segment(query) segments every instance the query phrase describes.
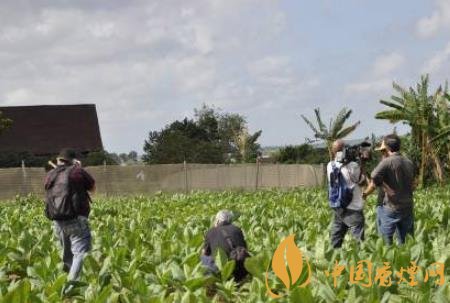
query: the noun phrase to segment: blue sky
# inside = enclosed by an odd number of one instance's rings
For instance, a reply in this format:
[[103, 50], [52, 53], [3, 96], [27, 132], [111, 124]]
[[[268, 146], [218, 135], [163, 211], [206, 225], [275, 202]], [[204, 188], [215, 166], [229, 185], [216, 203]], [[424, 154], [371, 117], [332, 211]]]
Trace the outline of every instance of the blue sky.
[[392, 125], [374, 119], [374, 114], [382, 108], [377, 100], [390, 97], [392, 80], [406, 86], [414, 85], [422, 73], [429, 73], [434, 87], [449, 78], [450, 62], [450, 0], [412, 1], [335, 1], [209, 0], [189, 1], [173, 0], [163, 1], [123, 0], [73, 1], [6, 1], [0, 3], [0, 105], [96, 103], [105, 147], [108, 151], [123, 152], [134, 150], [140, 152], [149, 131], [160, 129], [175, 119], [193, 116], [193, 109], [205, 103], [228, 111], [246, 115], [251, 131], [263, 130], [260, 142], [264, 145], [300, 144], [312, 134], [300, 118], [301, 114], [312, 117], [314, 107], [320, 107], [326, 120], [344, 106], [354, 109], [351, 121], [361, 120], [362, 124], [352, 137], [365, 137], [373, 132], [379, 135], [392, 131]]

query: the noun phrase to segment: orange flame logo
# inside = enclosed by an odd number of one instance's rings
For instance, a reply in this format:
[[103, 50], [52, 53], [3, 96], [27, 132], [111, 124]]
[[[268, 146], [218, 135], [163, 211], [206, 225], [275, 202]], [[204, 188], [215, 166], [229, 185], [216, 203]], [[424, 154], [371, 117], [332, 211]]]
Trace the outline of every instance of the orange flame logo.
[[[295, 234], [291, 234], [280, 243], [273, 256], [272, 261], [272, 269], [276, 276], [281, 280], [288, 290], [298, 281], [303, 270], [303, 255], [301, 250], [296, 245], [294, 241]], [[266, 272], [266, 277], [265, 281], [269, 296], [273, 298], [280, 298], [281, 296], [272, 292], [268, 284], [268, 273], [270, 265], [269, 265]], [[305, 287], [310, 283], [311, 275], [311, 269], [308, 261], [305, 257], [308, 270], [308, 276], [305, 282], [298, 286], [300, 287]]]

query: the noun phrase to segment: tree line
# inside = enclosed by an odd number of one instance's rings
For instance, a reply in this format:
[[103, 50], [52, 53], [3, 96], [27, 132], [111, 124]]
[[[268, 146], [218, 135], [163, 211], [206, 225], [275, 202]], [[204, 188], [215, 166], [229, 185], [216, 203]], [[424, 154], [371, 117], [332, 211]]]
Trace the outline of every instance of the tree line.
[[[161, 129], [150, 131], [143, 148], [144, 153], [141, 158], [136, 152], [117, 154], [104, 151], [91, 152], [84, 160], [87, 165], [116, 164], [133, 164], [142, 162], [148, 164], [181, 163], [185, 161], [191, 163], [236, 163], [255, 162], [261, 154], [261, 145], [257, 142], [263, 132], [260, 130], [250, 134], [246, 117], [236, 113], [228, 113], [204, 104], [200, 109], [194, 109], [194, 117], [173, 121]], [[416, 163], [420, 185], [432, 182], [444, 183], [450, 173], [450, 96], [447, 84], [439, 86], [435, 91], [430, 92], [428, 75], [424, 75], [414, 87], [405, 88], [394, 82], [393, 85], [394, 93], [389, 99], [378, 101], [387, 108], [374, 115], [376, 119], [386, 120], [393, 124], [402, 123], [410, 126], [410, 132], [403, 136], [403, 151]], [[303, 115], [299, 115], [312, 131], [314, 138], [307, 139], [305, 144], [283, 146], [272, 154], [272, 161], [282, 163], [325, 163], [331, 158], [331, 143], [337, 139], [347, 138], [360, 124], [360, 120], [346, 125], [352, 113], [351, 109], [343, 108], [326, 124], [318, 107], [314, 112], [314, 120]], [[28, 153], [16, 154], [1, 153], [0, 158], [0, 167], [18, 167], [24, 158], [29, 166], [40, 166], [48, 161], [47, 157], [39, 157]], [[0, 134], [15, 122], [4, 117], [0, 111]], [[373, 145], [377, 143], [376, 137], [372, 134], [371, 138]], [[315, 143], [325, 142], [324, 147], [318, 147]]]
[[257, 158], [260, 147], [257, 141], [263, 131], [260, 130], [254, 133], [249, 133], [247, 122], [245, 117], [241, 115], [233, 113], [225, 113], [210, 106], [204, 105], [199, 109], [194, 109], [194, 119], [185, 118], [180, 121], [175, 121], [167, 125], [159, 131], [151, 131], [147, 140], [145, 140], [143, 162], [150, 164], [181, 163], [185, 161], [191, 163], [228, 163], [255, 162]]
[[[400, 122], [410, 127], [410, 132], [402, 138], [405, 153], [416, 165], [418, 173], [418, 184], [422, 186], [427, 183], [436, 182], [440, 184], [444, 183], [450, 172], [450, 96], [447, 83], [438, 87], [435, 91], [430, 92], [428, 75], [424, 75], [414, 87], [405, 88], [394, 82], [393, 84], [394, 94], [387, 100], [378, 101], [387, 108], [376, 114], [374, 118], [388, 121], [393, 124]], [[307, 125], [312, 129], [315, 138], [325, 141], [331, 158], [331, 145], [333, 141], [346, 137], [358, 127], [359, 121], [344, 128], [345, 121], [351, 116], [351, 111], [343, 108], [327, 128], [320, 115], [320, 109], [315, 110], [316, 125], [304, 116], [302, 116]]]

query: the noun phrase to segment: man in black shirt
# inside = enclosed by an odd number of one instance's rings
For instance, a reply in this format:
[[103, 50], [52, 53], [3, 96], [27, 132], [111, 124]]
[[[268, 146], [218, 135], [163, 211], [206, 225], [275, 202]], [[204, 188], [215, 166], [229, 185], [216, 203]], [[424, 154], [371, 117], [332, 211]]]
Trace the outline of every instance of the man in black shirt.
[[201, 258], [203, 265], [211, 272], [216, 273], [218, 270], [214, 262], [214, 257], [218, 249], [222, 249], [229, 259], [233, 259], [236, 260], [236, 265], [234, 275], [237, 281], [241, 280], [247, 273], [245, 270], [243, 263], [243, 259], [248, 256], [247, 247], [242, 230], [238, 227], [232, 224], [233, 214], [229, 211], [224, 210], [218, 212], [215, 219], [214, 227], [207, 232]]
[[400, 154], [401, 140], [397, 135], [393, 134], [385, 136], [380, 149], [386, 149], [387, 155], [378, 165], [371, 174], [371, 181], [368, 187], [363, 194], [364, 198], [371, 194], [377, 187], [383, 187], [384, 193], [383, 206], [378, 209], [380, 230], [388, 245], [392, 245], [394, 232], [397, 232], [399, 243], [404, 244], [407, 234], [413, 235], [414, 230], [413, 194], [415, 187], [415, 169], [413, 163], [408, 159]]

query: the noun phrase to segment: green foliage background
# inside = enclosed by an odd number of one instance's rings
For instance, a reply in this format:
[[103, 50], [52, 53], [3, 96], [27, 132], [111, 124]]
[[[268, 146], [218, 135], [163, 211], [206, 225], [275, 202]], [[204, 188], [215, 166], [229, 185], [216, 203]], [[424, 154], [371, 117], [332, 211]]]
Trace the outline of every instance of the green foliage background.
[[[450, 295], [450, 237], [448, 231], [450, 208], [450, 188], [430, 188], [416, 193], [416, 239], [409, 238], [404, 246], [386, 247], [377, 234], [375, 223], [375, 196], [366, 205], [366, 240], [360, 248], [349, 237], [340, 251], [331, 249], [328, 233], [331, 216], [324, 190], [267, 191], [251, 192], [193, 193], [189, 195], [172, 195], [160, 194], [150, 197], [121, 198], [117, 197], [95, 198], [90, 221], [93, 235], [93, 251], [87, 256], [82, 279], [65, 302], [269, 302], [264, 281], [264, 275], [275, 250], [283, 238], [295, 232], [297, 245], [308, 259], [313, 268], [313, 278], [310, 285], [305, 289], [294, 288], [289, 294], [279, 279], [270, 273], [269, 283], [273, 290], [285, 296], [273, 302], [448, 302]], [[54, 239], [50, 222], [43, 216], [43, 201], [37, 198], [31, 197], [0, 204], [0, 302], [62, 302], [61, 294], [66, 278], [60, 267], [60, 251]], [[253, 277], [239, 288], [234, 282], [227, 279], [233, 266], [218, 255], [217, 262], [222, 271], [222, 277], [205, 277], [198, 261], [204, 235], [211, 224], [213, 215], [220, 209], [231, 209], [240, 215], [235, 223], [243, 228], [252, 256], [246, 264]], [[386, 288], [375, 286], [368, 288], [348, 284], [348, 272], [344, 272], [335, 289], [331, 277], [325, 277], [324, 270], [330, 270], [336, 260], [349, 265], [361, 260], [370, 260], [377, 266], [389, 261], [395, 270], [408, 265], [411, 260], [416, 260], [419, 266], [426, 268], [435, 261], [445, 262], [446, 267], [446, 284], [441, 287], [433, 286], [435, 280], [413, 287], [402, 284]], [[424, 272], [420, 270], [419, 281], [423, 281]], [[216, 296], [211, 298], [212, 288], [216, 288]]]
[[289, 145], [281, 148], [275, 155], [277, 162], [285, 164], [292, 164], [296, 163], [305, 164], [316, 164], [327, 163], [329, 160], [328, 150], [321, 148], [316, 148], [311, 145], [307, 144], [303, 144], [301, 145], [295, 145], [297, 146]]
[[162, 164], [183, 163], [184, 160], [190, 163], [214, 163], [247, 162], [255, 162], [261, 146], [257, 143], [262, 131], [258, 131], [250, 135], [248, 131], [246, 118], [242, 115], [231, 113], [225, 113], [215, 108], [204, 105], [199, 109], [194, 109], [195, 115], [195, 119], [190, 119], [186, 118], [172, 122], [159, 131], [150, 131], [148, 138], [144, 143], [143, 151], [144, 149], [143, 161], [148, 164]]

